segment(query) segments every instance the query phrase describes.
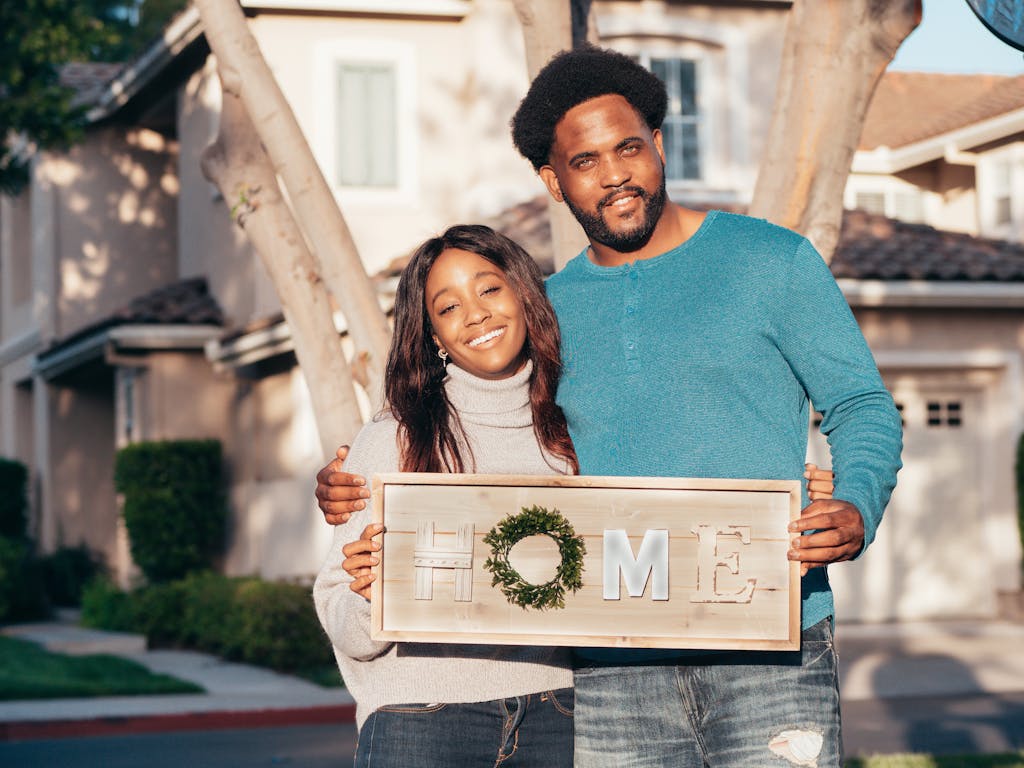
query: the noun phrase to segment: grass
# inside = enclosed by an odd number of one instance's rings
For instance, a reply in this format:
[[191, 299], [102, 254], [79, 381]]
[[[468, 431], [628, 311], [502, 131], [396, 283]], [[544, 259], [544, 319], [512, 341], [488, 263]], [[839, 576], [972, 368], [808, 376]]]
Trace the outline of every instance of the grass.
[[308, 680], [308, 681], [325, 688], [340, 687], [344, 687], [344, 683], [340, 675], [339, 669], [336, 664], [330, 664], [292, 670], [289, 674]]
[[1, 701], [56, 698], [203, 692], [201, 687], [164, 675], [154, 674], [135, 662], [107, 655], [71, 656], [51, 653], [30, 642], [0, 636], [0, 697]]
[[845, 761], [845, 768], [1024, 768], [1024, 751], [1012, 754], [934, 756], [923, 754], [903, 754], [876, 756], [861, 758], [851, 758]]

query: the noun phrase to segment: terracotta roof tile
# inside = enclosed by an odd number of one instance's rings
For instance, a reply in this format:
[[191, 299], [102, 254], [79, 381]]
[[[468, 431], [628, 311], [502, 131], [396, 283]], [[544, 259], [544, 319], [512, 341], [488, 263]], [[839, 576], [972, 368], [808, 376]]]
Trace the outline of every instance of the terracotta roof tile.
[[206, 279], [201, 276], [178, 281], [138, 297], [116, 311], [61, 340], [47, 350], [47, 354], [111, 327], [128, 324], [143, 325], [224, 325], [223, 314], [216, 300], [209, 292]]
[[831, 264], [832, 273], [838, 278], [893, 280], [958, 281], [989, 281], [1012, 282], [1024, 281], [1024, 245], [938, 230], [926, 225], [906, 223], [858, 210], [846, 212], [840, 234], [840, 242]]
[[1007, 76], [972, 74], [949, 74], [902, 72], [887, 72], [879, 83], [868, 112], [858, 149], [869, 150], [884, 146], [895, 148], [904, 146], [1016, 110], [1024, 108], [1024, 76]]
[[[837, 278], [896, 280], [973, 281], [1024, 281], [1024, 245], [943, 231], [924, 225], [906, 223], [857, 210], [845, 212], [838, 246], [830, 267]], [[550, 274], [552, 259], [546, 210], [546, 198], [538, 197], [507, 210], [493, 220], [485, 221], [521, 244]], [[395, 275], [408, 259], [394, 263]], [[704, 210], [717, 206], [690, 206]]]
[[59, 82], [63, 85], [71, 88], [76, 92], [72, 103], [79, 104], [89, 103], [97, 97], [104, 86], [108, 84], [124, 67], [124, 63], [87, 62], [74, 62], [61, 66], [59, 74]]

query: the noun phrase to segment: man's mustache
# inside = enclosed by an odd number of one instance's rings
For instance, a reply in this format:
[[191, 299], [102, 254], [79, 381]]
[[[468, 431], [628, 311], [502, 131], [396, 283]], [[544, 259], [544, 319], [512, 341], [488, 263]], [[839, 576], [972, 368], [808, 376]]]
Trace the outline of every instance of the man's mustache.
[[606, 195], [597, 205], [597, 209], [600, 210], [611, 204], [612, 199], [619, 196], [626, 191], [634, 194], [642, 200], [647, 198], [648, 194], [643, 188], [636, 186], [626, 186], [614, 190]]

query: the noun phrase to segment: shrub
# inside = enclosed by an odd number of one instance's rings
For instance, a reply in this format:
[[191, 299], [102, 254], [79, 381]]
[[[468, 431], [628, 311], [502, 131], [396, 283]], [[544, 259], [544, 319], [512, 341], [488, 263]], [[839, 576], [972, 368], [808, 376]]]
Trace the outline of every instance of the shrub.
[[118, 452], [115, 468], [115, 485], [125, 496], [124, 513], [133, 558], [150, 582], [164, 582], [180, 578], [191, 572], [209, 568], [214, 558], [222, 552], [227, 515], [222, 485], [221, 445], [215, 440], [194, 441], [143, 442], [126, 447]]
[[263, 581], [255, 578], [230, 578], [214, 573], [197, 573], [173, 583], [147, 586], [129, 593], [121, 592], [105, 581], [97, 580], [87, 587], [83, 596], [82, 622], [87, 626], [144, 633], [152, 646], [174, 644], [283, 671], [307, 670], [314, 667], [334, 665], [332, 650], [316, 616], [309, 588], [293, 584]]
[[58, 606], [80, 606], [84, 587], [98, 577], [106, 575], [106, 568], [103, 559], [83, 544], [76, 547], [64, 547], [51, 554], [39, 558], [45, 589], [51, 604]]
[[258, 581], [254, 580], [242, 584], [239, 588], [237, 599], [241, 620], [241, 660], [285, 671], [292, 671], [298, 668], [332, 663], [333, 658], [330, 644], [318, 622], [309, 588], [293, 584]]
[[82, 626], [128, 632], [136, 631], [136, 619], [132, 597], [127, 593], [119, 589], [106, 578], [97, 578], [83, 588], [81, 620]]
[[240, 658], [240, 645], [241, 623], [236, 599], [239, 587], [246, 580], [229, 578], [212, 572], [192, 574], [181, 582], [184, 594], [182, 621], [183, 627], [182, 644], [229, 658]]
[[19, 461], [0, 458], [0, 536], [18, 539], [26, 537], [27, 517], [26, 513], [27, 507], [26, 485], [27, 481], [27, 467]]
[[50, 616], [51, 608], [44, 588], [42, 572], [39, 562], [32, 557], [30, 542], [20, 538], [0, 537], [0, 622], [33, 620]]

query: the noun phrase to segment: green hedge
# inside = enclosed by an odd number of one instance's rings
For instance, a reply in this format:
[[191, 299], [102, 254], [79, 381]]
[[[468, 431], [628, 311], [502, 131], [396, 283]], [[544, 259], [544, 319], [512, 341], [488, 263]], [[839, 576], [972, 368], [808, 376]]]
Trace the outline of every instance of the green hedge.
[[0, 622], [27, 621], [49, 617], [51, 610], [50, 602], [46, 594], [41, 566], [38, 560], [33, 557], [30, 542], [22, 538], [15, 538], [0, 536]]
[[25, 538], [27, 523], [27, 467], [22, 463], [15, 460], [0, 458], [0, 536], [18, 539]]
[[331, 647], [316, 617], [309, 587], [287, 583], [263, 581], [255, 578], [230, 578], [210, 572], [192, 574], [178, 581], [141, 587], [129, 593], [121, 592], [101, 580], [89, 586], [83, 599], [82, 621], [86, 626], [143, 633], [153, 646], [175, 646], [201, 650], [227, 658], [285, 671], [292, 671], [333, 664]]
[[217, 440], [144, 442], [131, 445], [118, 451], [115, 467], [115, 486], [124, 496], [124, 515], [133, 558], [150, 582], [157, 583], [178, 579], [191, 572], [210, 568], [215, 558], [223, 552], [227, 514], [223, 489], [221, 446]]

